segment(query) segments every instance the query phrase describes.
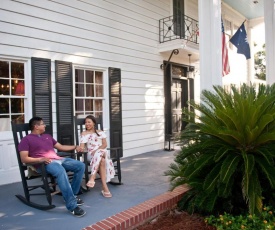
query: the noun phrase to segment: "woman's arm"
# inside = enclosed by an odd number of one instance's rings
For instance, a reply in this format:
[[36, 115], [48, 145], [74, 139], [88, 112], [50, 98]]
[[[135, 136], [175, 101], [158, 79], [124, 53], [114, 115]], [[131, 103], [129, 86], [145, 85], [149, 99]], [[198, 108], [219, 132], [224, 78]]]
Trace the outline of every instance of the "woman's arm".
[[107, 148], [107, 142], [106, 138], [103, 138], [102, 141], [102, 143], [101, 147], [100, 145], [98, 149], [103, 149]]

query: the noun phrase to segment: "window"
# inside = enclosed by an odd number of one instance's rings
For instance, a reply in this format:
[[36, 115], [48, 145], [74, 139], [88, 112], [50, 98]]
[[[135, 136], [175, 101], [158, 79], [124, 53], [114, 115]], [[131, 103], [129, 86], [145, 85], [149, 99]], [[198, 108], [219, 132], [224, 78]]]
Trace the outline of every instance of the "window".
[[180, 38], [184, 38], [185, 31], [184, 24], [185, 26], [184, 19], [184, 0], [173, 0], [173, 8], [174, 26], [174, 31], [175, 35], [181, 36], [180, 37]]
[[99, 71], [80, 69], [75, 69], [75, 115], [77, 116], [81, 115], [85, 116], [90, 114], [96, 117], [103, 115], [103, 102], [104, 98], [103, 81], [103, 72]]
[[18, 123], [24, 123], [24, 118], [25, 114], [24, 109], [25, 85], [25, 65], [21, 62], [0, 60], [0, 121], [1, 125], [0, 127], [0, 131], [11, 131], [10, 122], [12, 120]]

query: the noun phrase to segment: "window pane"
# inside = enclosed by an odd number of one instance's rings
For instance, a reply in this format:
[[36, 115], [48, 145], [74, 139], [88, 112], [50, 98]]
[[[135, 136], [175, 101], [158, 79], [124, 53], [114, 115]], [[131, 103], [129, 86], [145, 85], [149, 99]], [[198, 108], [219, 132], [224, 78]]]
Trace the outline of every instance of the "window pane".
[[75, 110], [78, 111], [83, 111], [84, 109], [84, 100], [82, 99], [76, 99], [75, 102]]
[[103, 114], [102, 112], [95, 112], [94, 114], [96, 115], [94, 115], [97, 119], [100, 115], [102, 118]]
[[84, 84], [75, 84], [75, 95], [78, 96], [84, 96]]
[[94, 83], [93, 76], [94, 71], [90, 71], [86, 70], [86, 83]]
[[96, 70], [95, 75], [95, 83], [99, 84], [103, 84], [103, 75], [102, 77], [103, 73], [101, 72], [97, 72]]
[[76, 112], [75, 115], [77, 117], [85, 117], [85, 116], [84, 112]]
[[97, 85], [95, 86], [96, 90], [96, 97], [103, 97], [103, 86], [101, 85]]
[[0, 114], [8, 114], [9, 112], [9, 99], [7, 98], [0, 98]]
[[85, 110], [88, 111], [93, 111], [93, 100], [91, 99], [86, 99], [85, 102]]
[[0, 95], [10, 95], [9, 84], [9, 80], [0, 79]]
[[0, 61], [0, 77], [9, 78], [9, 62], [4, 61]]
[[88, 97], [92, 97], [96, 96], [94, 95], [94, 91], [93, 86], [95, 85], [90, 84], [88, 85], [87, 83], [86, 88], [86, 96]]
[[24, 96], [25, 94], [25, 90], [24, 81], [19, 81], [15, 80], [13, 81], [12, 82], [12, 95], [20, 96]]
[[22, 98], [12, 98], [11, 101], [11, 113], [24, 113], [24, 99]]
[[24, 65], [25, 64], [21, 63], [12, 62], [11, 65], [11, 77], [14, 78], [24, 79]]
[[84, 82], [84, 70], [82, 70], [76, 69], [75, 72], [75, 82]]
[[178, 66], [172, 65], [172, 75], [174, 75], [180, 77], [184, 77], [185, 75], [185, 71], [183, 67], [182, 66]]
[[24, 116], [25, 115], [12, 115], [11, 118], [12, 116], [12, 121], [16, 122], [17, 124], [21, 123], [19, 124], [24, 123], [24, 119], [25, 121]]
[[102, 111], [103, 109], [102, 104], [102, 100], [94, 100], [95, 102], [95, 111]]

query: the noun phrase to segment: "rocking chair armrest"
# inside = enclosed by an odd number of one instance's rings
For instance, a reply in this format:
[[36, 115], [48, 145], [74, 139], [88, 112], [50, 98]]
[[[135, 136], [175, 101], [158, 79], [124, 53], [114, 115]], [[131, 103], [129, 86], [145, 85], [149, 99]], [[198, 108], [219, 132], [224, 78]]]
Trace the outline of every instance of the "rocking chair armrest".
[[83, 162], [86, 163], [88, 162], [88, 157], [87, 159], [88, 152], [78, 152], [76, 153], [77, 157], [77, 160], [80, 160], [81, 155], [83, 158]]
[[[45, 175], [43, 176], [47, 175], [45, 167], [47, 165], [43, 162], [39, 163], [35, 163], [31, 164], [32, 163], [23, 164], [24, 170], [27, 170], [28, 171], [28, 175], [27, 176], [29, 179], [35, 177], [43, 175]], [[38, 172], [36, 167], [34, 167], [34, 165], [39, 167], [41, 170], [41, 172]]]
[[114, 158], [118, 160], [120, 158], [120, 154], [119, 153], [122, 148], [120, 147], [108, 147], [110, 148], [106, 148], [108, 149], [106, 150], [115, 151], [115, 157], [113, 157], [115, 158], [111, 157], [112, 158], [114, 159]]
[[57, 152], [57, 155], [61, 157], [69, 157], [74, 158], [75, 153], [69, 152]]

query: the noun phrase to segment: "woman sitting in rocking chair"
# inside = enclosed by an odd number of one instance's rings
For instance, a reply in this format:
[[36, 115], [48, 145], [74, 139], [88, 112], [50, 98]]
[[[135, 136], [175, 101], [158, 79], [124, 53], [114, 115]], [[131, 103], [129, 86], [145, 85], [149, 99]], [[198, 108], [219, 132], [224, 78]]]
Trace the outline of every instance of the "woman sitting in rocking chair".
[[103, 196], [107, 198], [113, 197], [108, 188], [107, 184], [113, 177], [114, 179], [115, 172], [112, 160], [110, 158], [107, 150], [106, 149], [107, 146], [106, 135], [103, 130], [96, 130], [96, 120], [94, 116], [88, 115], [85, 119], [85, 125], [86, 131], [82, 132], [80, 138], [80, 146], [83, 150], [86, 144], [87, 148], [88, 154], [88, 160], [90, 160], [91, 171], [91, 175], [89, 180], [87, 184], [86, 183], [87, 187], [93, 188], [95, 184], [96, 174], [98, 171], [101, 178], [103, 190], [101, 192]]

